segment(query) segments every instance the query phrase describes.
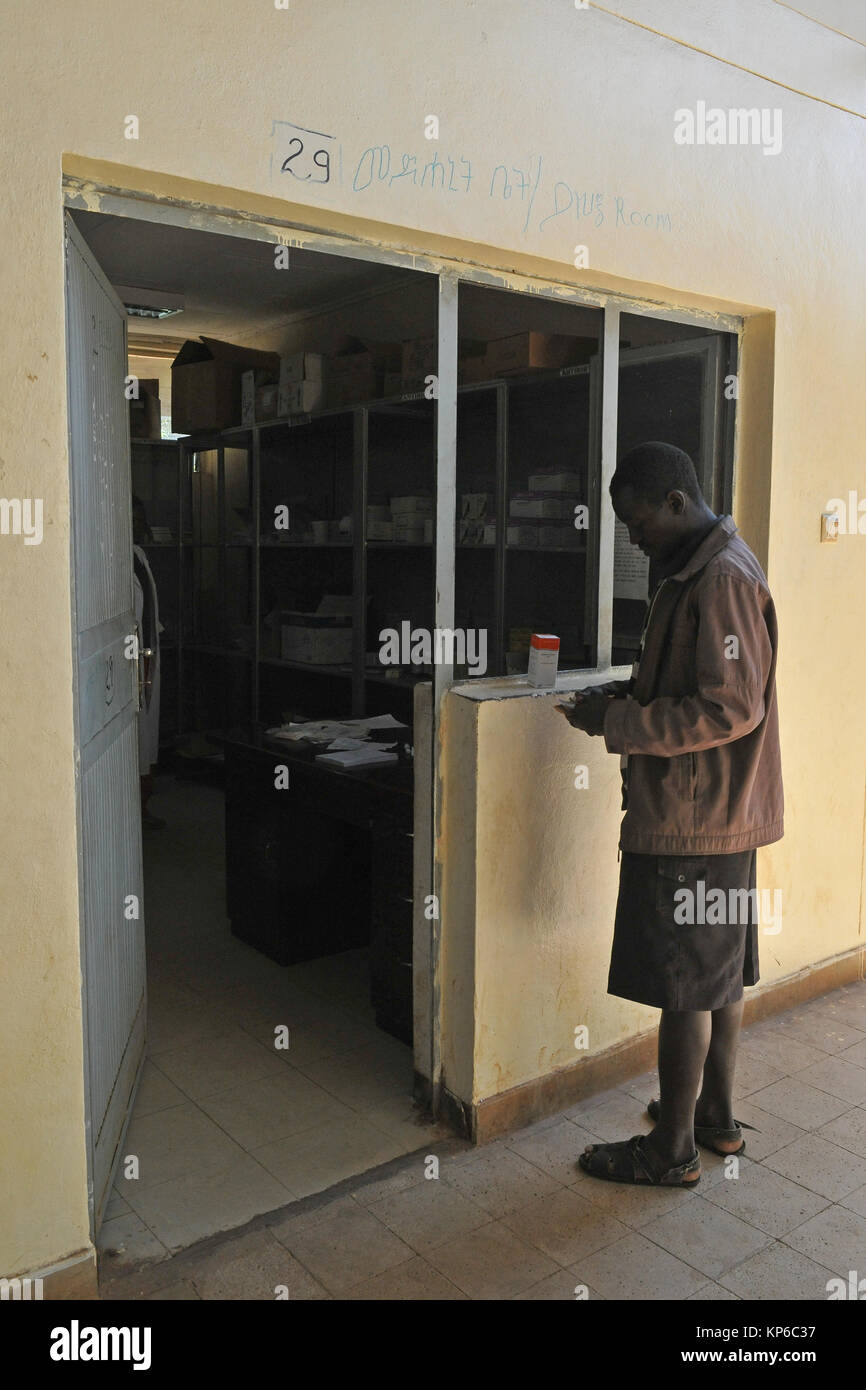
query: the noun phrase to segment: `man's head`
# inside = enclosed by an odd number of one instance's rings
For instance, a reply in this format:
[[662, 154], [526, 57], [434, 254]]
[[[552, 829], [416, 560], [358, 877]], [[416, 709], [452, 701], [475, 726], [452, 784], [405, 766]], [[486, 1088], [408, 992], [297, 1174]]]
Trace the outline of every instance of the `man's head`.
[[144, 505], [140, 498], [133, 494], [132, 504], [133, 542], [137, 545], [141, 545], [151, 537]]
[[670, 559], [695, 531], [707, 524], [713, 514], [703, 498], [693, 462], [685, 452], [669, 444], [653, 441], [632, 448], [619, 462], [610, 484], [611, 501], [616, 515], [628, 528], [630, 541], [656, 562], [663, 563]]

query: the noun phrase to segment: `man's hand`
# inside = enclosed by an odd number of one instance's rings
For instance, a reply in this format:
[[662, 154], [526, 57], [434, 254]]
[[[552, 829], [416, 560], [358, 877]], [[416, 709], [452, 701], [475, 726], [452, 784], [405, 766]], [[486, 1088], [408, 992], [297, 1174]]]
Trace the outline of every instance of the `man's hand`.
[[555, 706], [571, 725], [590, 735], [602, 735], [604, 730], [604, 719], [609, 699], [615, 698], [611, 693], [603, 696], [596, 695], [588, 697], [582, 692], [575, 692], [573, 705], [567, 707], [563, 705]]

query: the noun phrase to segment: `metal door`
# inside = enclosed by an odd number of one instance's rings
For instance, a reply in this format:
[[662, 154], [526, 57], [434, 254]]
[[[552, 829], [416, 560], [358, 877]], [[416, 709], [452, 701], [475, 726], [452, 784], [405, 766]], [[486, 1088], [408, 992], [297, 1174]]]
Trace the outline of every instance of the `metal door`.
[[125, 312], [68, 214], [65, 223], [68, 375], [79, 876], [87, 1112], [92, 1230], [97, 1231], [108, 1196], [144, 1058], [146, 997], [137, 722], [138, 666], [129, 638], [135, 633], [133, 584], [128, 406], [124, 391], [127, 363]]

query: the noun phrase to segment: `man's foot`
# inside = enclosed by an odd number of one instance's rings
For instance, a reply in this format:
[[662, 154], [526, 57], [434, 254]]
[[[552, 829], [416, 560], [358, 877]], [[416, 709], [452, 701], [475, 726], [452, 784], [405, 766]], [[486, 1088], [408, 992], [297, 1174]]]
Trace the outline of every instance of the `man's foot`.
[[[696, 1106], [694, 1129], [695, 1142], [724, 1157], [741, 1154], [746, 1148], [742, 1133], [742, 1128], [753, 1128], [744, 1122], [740, 1122], [734, 1119], [728, 1124], [709, 1123], [699, 1112]], [[660, 1118], [660, 1104], [658, 1100], [651, 1100], [646, 1108], [650, 1118], [657, 1122]]]
[[578, 1160], [579, 1167], [590, 1175], [604, 1180], [639, 1185], [680, 1186], [685, 1187], [694, 1186], [701, 1178], [701, 1164], [697, 1150], [682, 1164], [668, 1165], [647, 1142], [649, 1136], [637, 1135], [626, 1141], [588, 1146]]

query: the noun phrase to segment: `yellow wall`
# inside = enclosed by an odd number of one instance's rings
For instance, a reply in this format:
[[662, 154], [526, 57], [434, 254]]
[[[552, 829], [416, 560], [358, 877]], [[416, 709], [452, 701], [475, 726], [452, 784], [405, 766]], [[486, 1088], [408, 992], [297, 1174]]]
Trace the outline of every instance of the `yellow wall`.
[[[701, 296], [718, 307], [760, 306], [775, 312], [777, 333], [769, 565], [782, 631], [779, 683], [789, 832], [761, 865], [785, 889], [786, 927], [767, 969], [784, 971], [847, 949], [857, 941], [863, 826], [866, 539], [818, 548], [818, 515], [828, 498], [866, 485], [863, 468], [863, 208], [852, 192], [853, 171], [863, 166], [863, 120], [834, 107], [853, 104], [859, 61], [851, 44], [768, 0], [611, 1], [605, 10], [578, 11], [566, 0], [372, 0], [277, 8], [266, 1], [152, 0], [133, 9], [105, 0], [80, 0], [77, 5], [4, 6], [0, 42], [5, 55], [5, 196], [0, 207], [4, 317], [0, 372], [5, 394], [1, 474], [3, 495], [44, 497], [46, 529], [40, 548], [0, 536], [3, 597], [0, 727], [3, 970], [0, 997], [4, 1050], [0, 1102], [0, 1275], [62, 1258], [87, 1244], [70, 652], [69, 501], [65, 399], [61, 171], [94, 159], [117, 165], [109, 181], [284, 217], [404, 246], [601, 285], [635, 286], [666, 302]], [[612, 768], [598, 763], [603, 807], [573, 808], [558, 779], [572, 758], [572, 736], [538, 703], [482, 707], [479, 738], [481, 845], [499, 845], [552, 866], [556, 847], [592, 842], [597, 850], [597, 937], [571, 936], [570, 888], [580, 889], [580, 862], [543, 903], [541, 960], [550, 966], [549, 986], [578, 971], [600, 992], [614, 882]], [[508, 900], [480, 868], [484, 933], [500, 909], [508, 920], [495, 994], [482, 957], [477, 987], [495, 1043], [484, 1051], [472, 1086], [478, 1094], [544, 1070], [558, 1055], [560, 1022], [548, 1010], [509, 1041], [505, 1008], [527, 979], [522, 927], [536, 918], [529, 871], [514, 862]], [[774, 157], [750, 147], [679, 148], [672, 140], [673, 109], [697, 103], [782, 107], [785, 147]], [[334, 182], [316, 187], [278, 173], [284, 149], [272, 140], [272, 122], [289, 121], [335, 136]], [[396, 168], [454, 158], [456, 192], [384, 176], [353, 192], [353, 178], [367, 148], [385, 143]], [[564, 215], [548, 223], [557, 184], [604, 195], [604, 224]], [[640, 1020], [599, 998], [599, 1037], [619, 1035]], [[540, 776], [559, 806], [553, 840], [543, 795], [529, 790]], [[648, 213], [650, 225], [617, 224], [616, 197], [623, 211]], [[490, 186], [497, 165], [509, 170], [511, 197]], [[589, 245], [591, 270], [573, 271], [576, 243]], [[423, 138], [429, 113], [440, 119], [439, 143]], [[139, 139], [123, 138], [126, 115], [139, 118]], [[471, 160], [468, 192], [457, 180]]]

